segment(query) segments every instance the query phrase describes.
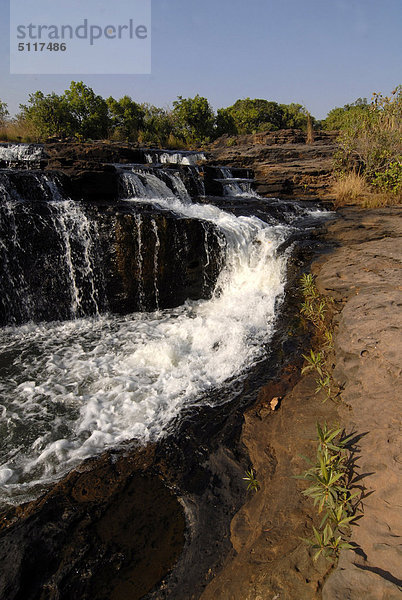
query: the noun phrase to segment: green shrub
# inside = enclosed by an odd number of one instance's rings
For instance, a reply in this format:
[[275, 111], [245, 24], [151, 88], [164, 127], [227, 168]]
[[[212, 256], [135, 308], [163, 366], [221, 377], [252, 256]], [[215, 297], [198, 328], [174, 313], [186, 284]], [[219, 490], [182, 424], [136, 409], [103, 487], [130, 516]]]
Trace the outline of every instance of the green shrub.
[[356, 514], [359, 493], [351, 491], [352, 476], [347, 446], [353, 436], [343, 437], [341, 428], [329, 428], [327, 424], [322, 425], [316, 424], [318, 441], [315, 464], [308, 461], [312, 466], [301, 475], [295, 478], [307, 481], [310, 485], [302, 494], [313, 499], [314, 505], [318, 507], [318, 513], [323, 515], [318, 529], [313, 527], [314, 537], [304, 540], [315, 549], [314, 561], [321, 555], [332, 560], [339, 556], [340, 550], [354, 548], [345, 539], [349, 532], [349, 527], [356, 518]]
[[387, 168], [382, 172], [376, 171], [372, 180], [373, 185], [382, 191], [397, 195], [402, 193], [402, 154], [397, 160], [390, 162]]
[[336, 155], [336, 169], [344, 172], [355, 171], [364, 175], [370, 183], [377, 178], [379, 174], [387, 172], [391, 165], [399, 161], [402, 149], [402, 86], [398, 86], [389, 97], [384, 97], [380, 94], [374, 94], [370, 105], [357, 107], [353, 110], [346, 111], [345, 118], [341, 128], [341, 132], [338, 140], [340, 149]]

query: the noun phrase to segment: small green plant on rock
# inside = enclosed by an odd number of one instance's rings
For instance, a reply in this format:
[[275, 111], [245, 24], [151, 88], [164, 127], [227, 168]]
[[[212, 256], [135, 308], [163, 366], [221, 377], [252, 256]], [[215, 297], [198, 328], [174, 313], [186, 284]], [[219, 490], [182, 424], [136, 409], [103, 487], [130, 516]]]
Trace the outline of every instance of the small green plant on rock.
[[260, 484], [258, 480], [256, 479], [256, 475], [254, 470], [255, 469], [251, 468], [250, 469], [246, 471], [246, 476], [242, 479], [248, 482], [247, 490], [251, 490], [255, 492], [260, 488]]
[[326, 353], [333, 350], [333, 335], [326, 318], [331, 300], [324, 297], [319, 293], [315, 283], [315, 277], [311, 274], [303, 274], [300, 280], [301, 290], [305, 301], [302, 303], [301, 312], [308, 321], [314, 326], [317, 338], [321, 346], [321, 350], [316, 352], [311, 349], [309, 355], [302, 354], [307, 363], [302, 370], [302, 374], [311, 370], [316, 371], [317, 375], [316, 382], [316, 394], [322, 391], [325, 393], [324, 400], [332, 399], [335, 386], [326, 365], [327, 359]]
[[312, 466], [301, 475], [295, 477], [306, 481], [311, 485], [301, 493], [313, 499], [314, 505], [318, 507], [318, 513], [323, 515], [319, 528], [313, 527], [314, 538], [303, 540], [318, 551], [314, 554], [314, 561], [322, 554], [325, 558], [336, 559], [339, 555], [340, 550], [354, 548], [345, 539], [349, 532], [349, 526], [356, 518], [357, 499], [358, 493], [353, 493], [350, 488], [351, 475], [349, 466], [347, 445], [350, 441], [352, 436], [342, 437], [340, 428], [330, 429], [326, 423], [322, 426], [317, 422], [317, 429], [318, 443], [315, 464], [308, 460]]
[[327, 372], [324, 377], [324, 375], [316, 380], [317, 387], [316, 388], [316, 394], [322, 391], [326, 394], [326, 399], [330, 399], [331, 398], [333, 394], [331, 393], [333, 392], [332, 387], [332, 379], [331, 377]]
[[342, 549], [351, 549], [354, 547], [342, 540], [342, 535], [336, 535], [330, 525], [327, 525], [322, 532], [313, 527], [314, 534], [314, 538], [305, 540], [312, 548], [317, 550], [312, 560], [316, 561], [321, 554], [327, 559], [331, 560], [335, 557], [337, 557]]
[[321, 351], [316, 353], [312, 350], [310, 350], [310, 355], [302, 355], [305, 360], [306, 360], [307, 364], [302, 370], [302, 374], [311, 370], [316, 370], [318, 374], [322, 377], [324, 375], [325, 365], [325, 360]]

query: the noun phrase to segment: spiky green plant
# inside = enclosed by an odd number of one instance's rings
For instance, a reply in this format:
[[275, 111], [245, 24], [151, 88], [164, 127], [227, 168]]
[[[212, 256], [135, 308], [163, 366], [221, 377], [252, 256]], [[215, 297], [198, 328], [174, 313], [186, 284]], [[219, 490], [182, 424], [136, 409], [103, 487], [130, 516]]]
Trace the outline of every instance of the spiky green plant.
[[242, 479], [248, 482], [247, 489], [247, 490], [251, 490], [256, 492], [260, 488], [260, 484], [256, 477], [256, 476], [255, 472], [253, 468], [250, 468], [250, 469], [246, 471], [246, 476]]
[[316, 393], [323, 391], [325, 394], [324, 402], [332, 397], [332, 380], [331, 376], [327, 373], [320, 377], [316, 380], [317, 387], [316, 388]]
[[317, 431], [318, 443], [315, 463], [308, 461], [312, 466], [297, 478], [305, 480], [311, 484], [302, 494], [313, 499], [314, 505], [318, 507], [319, 514], [324, 513], [319, 527], [320, 531], [314, 528], [314, 538], [305, 540], [310, 545], [317, 549], [314, 559], [316, 560], [321, 554], [328, 558], [336, 558], [340, 550], [353, 547], [344, 540], [349, 527], [356, 518], [355, 512], [359, 493], [350, 491], [350, 477], [347, 446], [353, 436], [346, 437], [341, 436], [342, 428], [329, 428], [325, 422], [322, 426], [317, 422]]
[[309, 355], [302, 355], [308, 364], [302, 368], [302, 374], [309, 371], [314, 370], [322, 377], [324, 375], [325, 361], [323, 353], [318, 351], [316, 354], [312, 349]]
[[336, 534], [329, 524], [327, 524], [323, 531], [319, 532], [316, 528], [313, 527], [314, 534], [314, 538], [305, 540], [312, 548], [317, 550], [313, 557], [314, 562], [318, 559], [321, 554], [326, 558], [332, 560], [337, 558], [342, 549], [351, 549], [354, 547], [343, 540], [341, 535], [336, 535]]
[[313, 298], [317, 297], [318, 293], [315, 283], [315, 277], [311, 274], [303, 274], [300, 280], [301, 287], [303, 295], [307, 298]]

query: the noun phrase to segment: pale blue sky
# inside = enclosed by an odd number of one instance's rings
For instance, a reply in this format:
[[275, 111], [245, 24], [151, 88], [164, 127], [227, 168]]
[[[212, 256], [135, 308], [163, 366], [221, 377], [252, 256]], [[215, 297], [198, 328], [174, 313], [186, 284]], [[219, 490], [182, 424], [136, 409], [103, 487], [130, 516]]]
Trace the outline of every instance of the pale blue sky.
[[[152, 0], [152, 75], [42, 75], [9, 75], [9, 0], [0, 0], [0, 99], [7, 102], [11, 112], [17, 111], [19, 102], [25, 102], [29, 92], [39, 89], [46, 93], [53, 91], [60, 93], [69, 86], [71, 79], [82, 80], [104, 97], [130, 95], [138, 102], [146, 101], [161, 106], [168, 106], [178, 95], [193, 96], [198, 93], [208, 98], [215, 109], [232, 104], [237, 98], [258, 97], [285, 103], [295, 102], [304, 103], [315, 117], [322, 118], [333, 106], [340, 106], [359, 97], [370, 97], [373, 91], [389, 93], [395, 85], [402, 83], [402, 0], [201, 0]], [[119, 1], [114, 0], [117, 14]]]

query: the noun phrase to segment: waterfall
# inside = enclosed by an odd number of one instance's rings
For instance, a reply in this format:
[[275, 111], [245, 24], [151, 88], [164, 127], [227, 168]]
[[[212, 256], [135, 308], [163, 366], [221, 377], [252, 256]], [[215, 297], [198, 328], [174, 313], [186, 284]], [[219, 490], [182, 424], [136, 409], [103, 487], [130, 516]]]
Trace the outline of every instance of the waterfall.
[[[115, 209], [120, 215], [112, 221], [121, 238], [128, 237], [134, 251], [128, 261], [126, 250], [112, 252], [112, 262], [127, 262], [127, 270], [139, 276], [135, 289], [140, 307], [145, 306], [147, 293], [154, 293], [157, 309], [161, 300], [160, 282], [166, 265], [161, 262], [162, 251], [183, 257], [191, 251], [192, 241], [179, 223], [201, 223], [202, 233], [199, 250], [203, 264], [185, 263], [187, 277], [202, 267], [203, 287], [210, 285], [208, 268], [212, 262], [211, 245], [213, 238], [225, 260], [209, 299], [188, 300], [175, 308], [123, 315], [106, 313], [98, 269], [101, 251], [95, 220], [89, 216], [89, 209], [66, 198], [57, 180], [41, 175], [36, 183], [51, 200], [28, 202], [0, 178], [0, 192], [3, 196], [0, 213], [1, 240], [8, 239], [8, 246], [1, 242], [2, 263], [6, 266], [1, 284], [6, 287], [2, 310], [10, 313], [15, 322], [30, 320], [22, 325], [9, 325], [0, 329], [0, 357], [3, 377], [0, 382], [0, 410], [3, 417], [0, 463], [1, 500], [16, 503], [34, 497], [48, 483], [57, 479], [84, 459], [132, 439], [144, 442], [156, 440], [170, 431], [183, 409], [212, 401], [210, 392], [243, 375], [262, 357], [274, 331], [279, 308], [284, 294], [287, 253], [280, 250], [295, 228], [274, 217], [269, 225], [254, 216], [236, 216], [213, 205], [192, 203], [178, 171], [129, 166], [121, 173], [122, 200]], [[44, 267], [33, 262], [27, 231], [49, 244]], [[56, 309], [57, 321], [40, 323], [48, 303], [65, 303], [66, 309]], [[164, 215], [171, 215], [176, 233], [162, 239]], [[150, 284], [144, 280], [147, 268], [152, 277]], [[15, 287], [21, 291], [13, 297]]]
[[[0, 321], [11, 323], [44, 319], [50, 314], [55, 318], [74, 318], [88, 314], [97, 314], [104, 305], [102, 290], [102, 277], [96, 265], [96, 251], [97, 230], [96, 223], [88, 219], [78, 203], [63, 197], [57, 181], [48, 175], [31, 175], [30, 182], [36, 182], [47, 202], [33, 203], [20, 196], [15, 188], [7, 184], [7, 179], [3, 177], [0, 183], [0, 254], [2, 267], [0, 271]], [[39, 245], [41, 249], [40, 255], [33, 248]]]
[[206, 160], [206, 156], [204, 152], [182, 151], [183, 152], [160, 150], [152, 150], [145, 153], [146, 161], [151, 164], [159, 163], [162, 164], [189, 165], [195, 165], [199, 162]]
[[159, 310], [160, 303], [159, 302], [159, 298], [158, 275], [158, 257], [160, 246], [160, 242], [159, 238], [157, 225], [154, 219], [151, 220], [152, 224], [153, 232], [155, 237], [154, 254], [154, 285], [156, 305], [157, 310]]
[[216, 180], [222, 183], [223, 187], [223, 192], [225, 196], [230, 196], [251, 197], [255, 195], [255, 192], [253, 192], [252, 187], [253, 179], [234, 177], [230, 168], [226, 167], [219, 167], [222, 177]]
[[26, 168], [36, 168], [40, 166], [40, 162], [44, 159], [44, 151], [43, 146], [35, 144], [0, 144], [0, 166]]
[[138, 278], [138, 289], [139, 309], [143, 310], [145, 305], [144, 302], [143, 272], [143, 251], [142, 244], [143, 246], [142, 237], [142, 222], [141, 215], [137, 214], [135, 218], [137, 230], [137, 239], [138, 249], [137, 256]]
[[172, 171], [162, 171], [158, 169], [151, 170], [137, 166], [133, 166], [130, 171], [123, 172], [121, 180], [122, 186], [123, 197], [133, 197], [150, 200], [168, 198], [174, 198], [179, 197], [182, 202], [191, 202], [191, 199], [183, 182], [178, 174]]

